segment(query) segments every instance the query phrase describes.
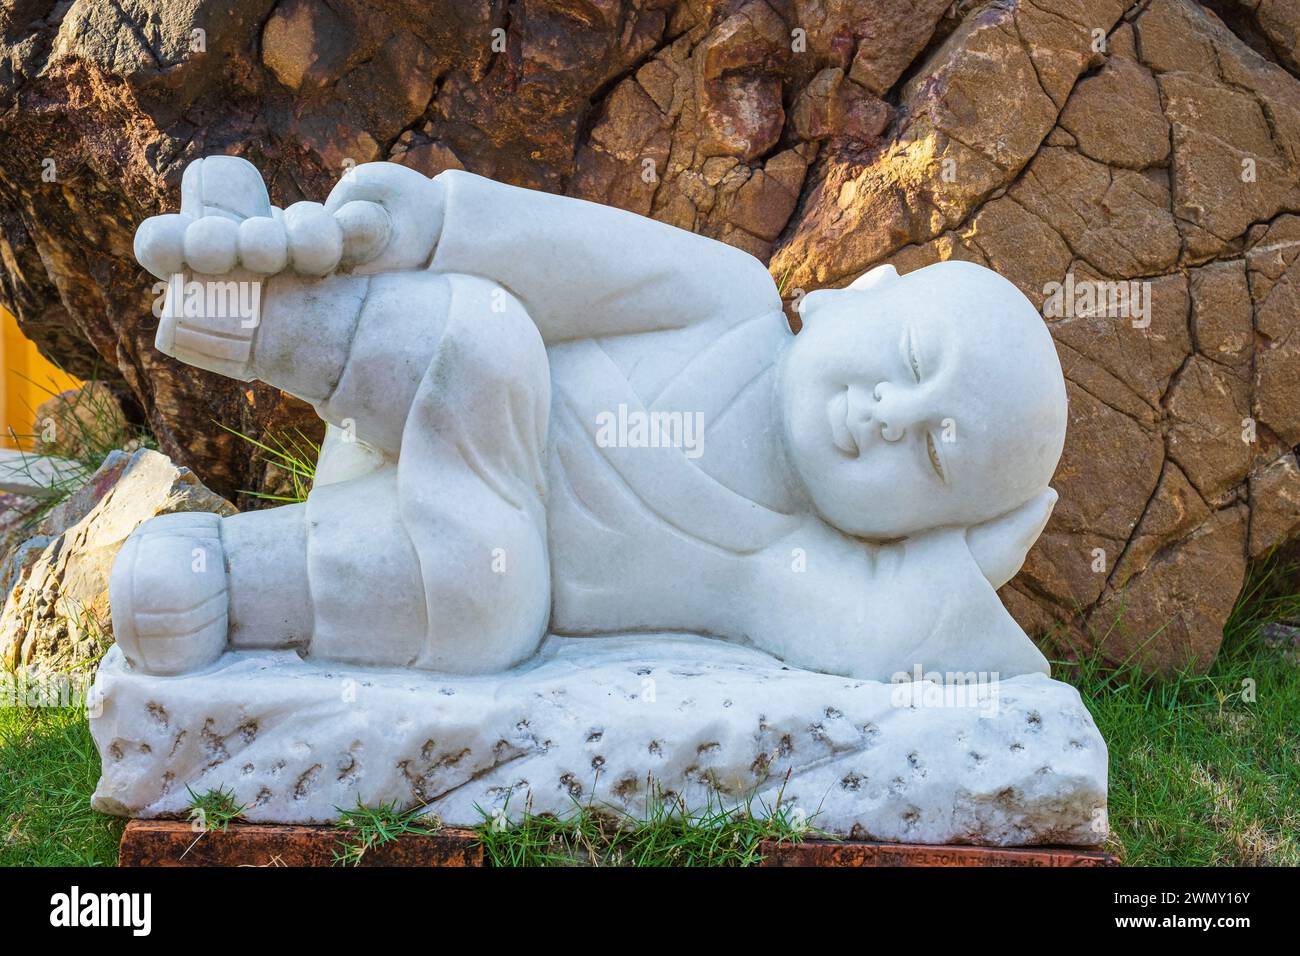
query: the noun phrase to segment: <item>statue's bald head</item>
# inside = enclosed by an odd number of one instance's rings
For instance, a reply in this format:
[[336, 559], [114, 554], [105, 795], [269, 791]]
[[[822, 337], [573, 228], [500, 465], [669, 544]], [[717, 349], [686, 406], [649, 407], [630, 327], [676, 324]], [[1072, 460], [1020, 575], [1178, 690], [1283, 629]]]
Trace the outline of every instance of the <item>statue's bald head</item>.
[[890, 266], [873, 271], [846, 289], [814, 292], [800, 306], [805, 326], [783, 359], [781, 383], [786, 441], [796, 468], [821, 514], [842, 530], [872, 538], [900, 537], [934, 526], [975, 524], [1013, 509], [1047, 488], [1063, 448], [1066, 420], [1064, 380], [1052, 339], [1037, 311], [1016, 287], [990, 269], [950, 260], [899, 277]]

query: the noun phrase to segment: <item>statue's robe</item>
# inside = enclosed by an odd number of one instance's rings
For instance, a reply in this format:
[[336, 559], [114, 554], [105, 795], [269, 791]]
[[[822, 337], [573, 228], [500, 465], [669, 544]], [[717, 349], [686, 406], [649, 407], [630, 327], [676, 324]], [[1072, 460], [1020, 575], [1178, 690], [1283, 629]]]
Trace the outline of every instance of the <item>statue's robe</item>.
[[[806, 519], [806, 505], [787, 476], [772, 396], [777, 359], [792, 337], [775, 284], [763, 264], [741, 250], [614, 209], [518, 189], [466, 174], [444, 174], [446, 216], [432, 269], [490, 277], [517, 297], [547, 344], [553, 392], [546, 459], [548, 532], [552, 580], [552, 627], [568, 634], [656, 628], [728, 633], [727, 602], [718, 599], [735, 575], [737, 558], [771, 545]], [[602, 416], [649, 419], [656, 412], [703, 421], [704, 433], [697, 458], [682, 447], [628, 447], [599, 441]]]
[[[774, 283], [762, 264], [740, 250], [607, 207], [507, 186], [465, 173], [443, 173], [444, 222], [427, 271], [438, 279], [436, 308], [422, 311], [416, 302], [389, 321], [425, 323], [430, 357], [401, 429], [399, 461], [342, 485], [317, 488], [309, 503], [309, 561], [315, 610], [313, 652], [329, 658], [463, 671], [501, 669], [530, 656], [549, 627], [561, 633], [684, 630], [744, 641], [753, 636], [738, 629], [735, 591], [749, 561], [810, 526], [862, 573], [832, 595], [803, 594], [802, 606], [771, 606], [773, 640], [753, 642], [801, 666], [866, 676], [894, 661], [911, 660], [904, 645], [935, 636], [914, 631], [909, 613], [890, 614], [891, 570], [877, 576], [871, 546], [837, 534], [813, 514], [786, 465], [774, 402], [775, 362], [791, 337]], [[662, 412], [701, 413], [706, 429], [698, 459], [681, 447], [624, 447], [599, 440], [602, 415], [621, 414]], [[948, 582], [955, 609], [968, 615], [977, 605], [1013, 645], [1014, 673], [1040, 669], [1041, 657], [1006, 614], [955, 530], [941, 546], [965, 559], [962, 582]], [[353, 580], [358, 591], [382, 577], [386, 593], [411, 594], [412, 607], [376, 608], [336, 582]], [[357, 568], [353, 544], [369, 535], [398, 541], [381, 568]], [[353, 350], [385, 333], [363, 313]], [[350, 400], [346, 372], [330, 403], [342, 409]], [[819, 604], [828, 618], [822, 635], [807, 613]], [[878, 641], [880, 656], [864, 665], [860, 648]], [[372, 495], [358, 494], [356, 481], [371, 482]]]

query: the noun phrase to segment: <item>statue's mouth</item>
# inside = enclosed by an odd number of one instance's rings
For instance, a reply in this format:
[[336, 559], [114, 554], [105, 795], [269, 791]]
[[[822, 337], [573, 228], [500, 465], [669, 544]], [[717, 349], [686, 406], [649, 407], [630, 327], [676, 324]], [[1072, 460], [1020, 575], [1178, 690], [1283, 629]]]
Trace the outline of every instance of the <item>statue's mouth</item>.
[[831, 398], [827, 405], [827, 413], [834, 445], [849, 456], [858, 457], [861, 453], [861, 447], [853, 429], [850, 425], [850, 416], [852, 411], [849, 401], [849, 391], [846, 387]]

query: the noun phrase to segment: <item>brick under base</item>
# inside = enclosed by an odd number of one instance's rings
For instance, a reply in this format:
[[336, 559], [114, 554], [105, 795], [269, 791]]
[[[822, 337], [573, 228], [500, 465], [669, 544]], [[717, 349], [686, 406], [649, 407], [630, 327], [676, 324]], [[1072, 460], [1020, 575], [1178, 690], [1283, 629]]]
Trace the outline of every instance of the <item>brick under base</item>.
[[[328, 826], [233, 824], [226, 830], [197, 833], [185, 822], [133, 820], [126, 826], [121, 843], [118, 866], [330, 866], [339, 847], [340, 831]], [[811, 841], [795, 844], [770, 842], [763, 843], [764, 866], [867, 867], [919, 866], [960, 867], [1012, 866], [1118, 866], [1118, 860], [1104, 852], [1060, 847], [1004, 848], [902, 844], [846, 841]], [[427, 834], [409, 834], [364, 854], [362, 866], [473, 867], [486, 865], [482, 849], [476, 844], [474, 830], [448, 828]]]

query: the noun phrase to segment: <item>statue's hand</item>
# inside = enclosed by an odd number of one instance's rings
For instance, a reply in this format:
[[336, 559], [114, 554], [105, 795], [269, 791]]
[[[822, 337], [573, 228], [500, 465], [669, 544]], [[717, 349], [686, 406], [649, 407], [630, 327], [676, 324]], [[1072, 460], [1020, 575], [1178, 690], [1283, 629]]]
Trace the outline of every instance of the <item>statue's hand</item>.
[[238, 157], [214, 156], [194, 161], [186, 168], [182, 181], [181, 212], [149, 218], [137, 229], [134, 246], [136, 258], [151, 273], [163, 280], [188, 271], [211, 277], [225, 276], [240, 270], [255, 276], [273, 275], [290, 269], [304, 276], [322, 276], [370, 261], [388, 247], [394, 224], [382, 203], [363, 200], [349, 202], [328, 210], [320, 203], [298, 202], [283, 211], [272, 206], [260, 175], [252, 164]]
[[1013, 577], [1020, 569], [1030, 548], [1040, 535], [1050, 516], [1058, 496], [1054, 489], [1048, 488], [1042, 493], [1008, 513], [967, 529], [967, 544], [981, 571], [994, 588], [999, 588]]
[[418, 270], [428, 267], [441, 234], [444, 215], [444, 188], [437, 178], [431, 179], [398, 163], [381, 161], [358, 165], [345, 174], [331, 192], [323, 208], [340, 222], [344, 236], [343, 262], [356, 274]]
[[[341, 269], [350, 269], [379, 257], [393, 236], [393, 221], [382, 204], [366, 200], [351, 201], [329, 210], [320, 203], [299, 202], [284, 210], [273, 207], [260, 175], [252, 164], [238, 157], [214, 156], [192, 162], [182, 178], [180, 212], [149, 218], [135, 232], [135, 254], [141, 265], [169, 284], [156, 338], [158, 350], [190, 365], [240, 380], [255, 378], [251, 365], [253, 344], [273, 277], [290, 271], [306, 277], [322, 277]], [[418, 173], [403, 171], [428, 184]]]

